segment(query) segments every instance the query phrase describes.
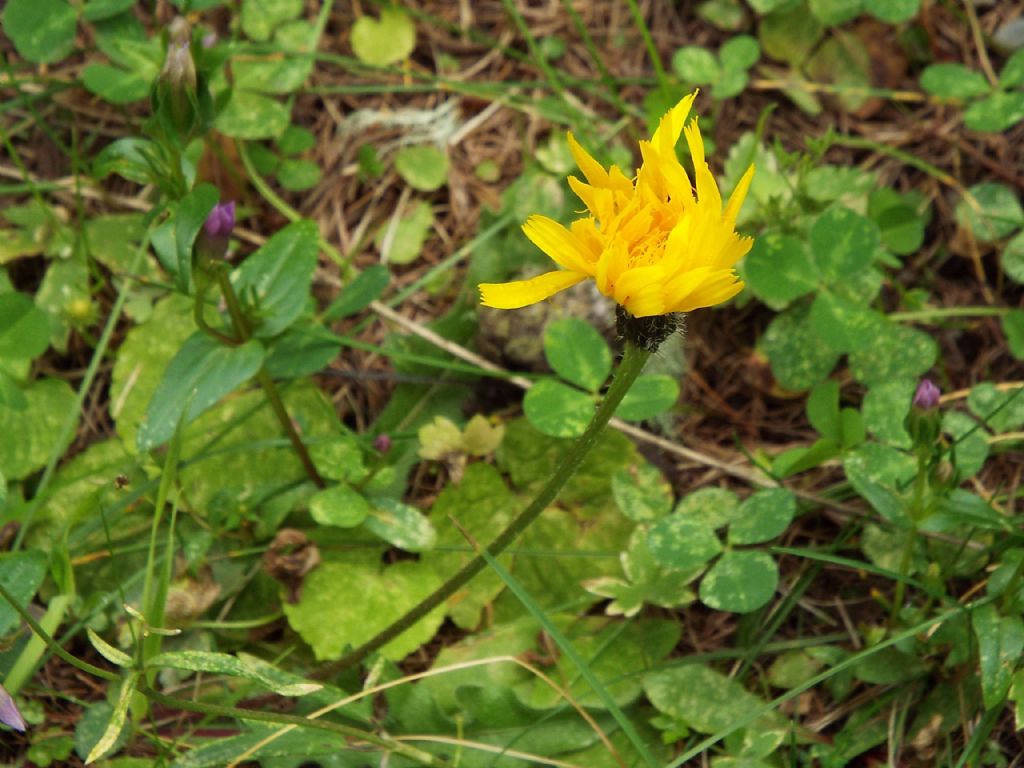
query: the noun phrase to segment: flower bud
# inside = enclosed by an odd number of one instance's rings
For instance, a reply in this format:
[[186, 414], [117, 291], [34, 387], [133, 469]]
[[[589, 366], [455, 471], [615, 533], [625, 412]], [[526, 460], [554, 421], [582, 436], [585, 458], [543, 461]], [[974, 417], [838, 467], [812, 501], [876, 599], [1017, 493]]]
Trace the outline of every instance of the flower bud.
[[915, 392], [909, 412], [906, 417], [904, 425], [912, 440], [915, 448], [927, 452], [932, 452], [938, 442], [941, 435], [941, 413], [938, 408], [941, 392], [937, 386], [929, 379], [922, 379]]
[[201, 264], [222, 261], [226, 256], [230, 239], [235, 223], [235, 211], [236, 205], [233, 200], [226, 203], [218, 203], [209, 214], [196, 240], [195, 247], [195, 254]]
[[26, 724], [12, 696], [0, 684], [0, 721], [15, 730], [21, 732], [25, 732], [26, 728]]
[[199, 123], [197, 89], [197, 74], [191, 50], [191, 35], [188, 23], [184, 19], [178, 18], [171, 23], [168, 32], [168, 45], [166, 58], [153, 95], [153, 110], [164, 129], [172, 133], [186, 143]]
[[393, 444], [391, 438], [387, 433], [378, 435], [374, 440], [373, 445], [374, 449], [383, 454], [388, 452]]

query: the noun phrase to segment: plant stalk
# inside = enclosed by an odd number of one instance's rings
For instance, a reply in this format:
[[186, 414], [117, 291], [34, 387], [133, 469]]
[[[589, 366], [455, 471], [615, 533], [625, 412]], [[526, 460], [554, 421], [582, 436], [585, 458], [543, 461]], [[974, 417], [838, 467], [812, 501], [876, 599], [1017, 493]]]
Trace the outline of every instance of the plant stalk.
[[[615, 411], [645, 365], [650, 352], [627, 342], [624, 354], [611, 384], [584, 433], [575, 442], [556, 468], [548, 481], [531, 502], [487, 547], [487, 555], [496, 559], [550, 505], [593, 447]], [[485, 556], [478, 554], [425, 599], [368, 641], [337, 660], [316, 671], [313, 677], [322, 678], [331, 676], [358, 663], [410, 628], [453, 595], [487, 566]]]

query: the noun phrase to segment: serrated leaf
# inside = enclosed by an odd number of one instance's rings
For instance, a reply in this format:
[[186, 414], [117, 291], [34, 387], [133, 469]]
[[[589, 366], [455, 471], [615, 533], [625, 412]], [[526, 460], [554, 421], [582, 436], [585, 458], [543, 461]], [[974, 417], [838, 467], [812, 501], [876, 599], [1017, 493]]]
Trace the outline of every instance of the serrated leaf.
[[249, 256], [232, 275], [232, 282], [241, 301], [255, 307], [257, 318], [254, 335], [261, 338], [274, 336], [283, 331], [297, 319], [306, 306], [319, 251], [319, 231], [314, 221], [302, 220], [291, 224], [275, 233], [259, 250]]
[[618, 417], [628, 421], [639, 421], [652, 418], [670, 409], [678, 400], [680, 391], [679, 386], [675, 379], [665, 375], [651, 374], [639, 376], [623, 399], [616, 411]]
[[585, 390], [596, 392], [608, 377], [612, 363], [611, 353], [601, 335], [589, 324], [577, 318], [569, 317], [548, 323], [544, 333], [544, 345], [545, 355], [553, 370], [561, 377]]
[[701, 580], [699, 595], [702, 602], [712, 608], [739, 613], [748, 613], [765, 605], [773, 597], [778, 581], [778, 570], [774, 561], [768, 554], [758, 551], [731, 551], [724, 553]]
[[187, 424], [214, 405], [223, 397], [251, 379], [260, 370], [264, 357], [264, 348], [258, 341], [252, 340], [238, 347], [228, 347], [200, 332], [196, 332], [183, 345], [169, 364], [147, 410], [146, 417], [138, 430], [136, 442], [138, 451], [143, 453], [168, 441], [180, 424]]
[[738, 518], [729, 526], [728, 534], [730, 545], [748, 545], [768, 541], [782, 534], [792, 521], [796, 511], [796, 500], [792, 492], [782, 488], [759, 490], [741, 503]]
[[555, 437], [575, 437], [583, 433], [594, 414], [595, 404], [592, 396], [553, 379], [541, 379], [528, 390], [523, 401], [524, 413], [532, 425], [543, 434]]

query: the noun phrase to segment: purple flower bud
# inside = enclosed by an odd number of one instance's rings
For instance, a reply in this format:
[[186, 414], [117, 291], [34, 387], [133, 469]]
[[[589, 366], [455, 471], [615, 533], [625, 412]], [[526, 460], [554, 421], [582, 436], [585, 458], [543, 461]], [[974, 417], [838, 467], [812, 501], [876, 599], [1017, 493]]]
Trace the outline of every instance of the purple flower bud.
[[8, 692], [0, 684], [0, 722], [1, 722], [20, 732], [25, 732], [26, 728], [26, 724], [14, 700]]
[[218, 35], [212, 31], [207, 33], [203, 36], [201, 40], [201, 44], [204, 49], [212, 48], [216, 44], [218, 40]]
[[933, 409], [938, 406], [941, 394], [939, 388], [929, 379], [926, 378], [921, 380], [914, 395], [912, 403], [915, 407], [925, 411]]
[[381, 453], [387, 453], [390, 449], [392, 445], [392, 441], [389, 435], [385, 433], [377, 436], [374, 440], [373, 445], [374, 449]]
[[231, 201], [226, 203], [218, 203], [213, 209], [207, 218], [204, 225], [204, 229], [207, 235], [212, 238], [229, 238], [235, 224], [235, 202]]

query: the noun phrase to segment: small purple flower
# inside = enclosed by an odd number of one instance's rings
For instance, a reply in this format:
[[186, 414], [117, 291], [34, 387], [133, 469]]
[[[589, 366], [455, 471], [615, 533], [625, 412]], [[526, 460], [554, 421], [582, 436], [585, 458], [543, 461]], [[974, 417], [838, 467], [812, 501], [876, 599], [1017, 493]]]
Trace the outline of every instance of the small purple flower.
[[231, 201], [226, 203], [218, 203], [213, 209], [207, 218], [204, 225], [204, 229], [207, 235], [212, 238], [229, 238], [235, 224], [235, 202]]
[[14, 700], [8, 692], [0, 684], [0, 721], [15, 730], [21, 732], [25, 732], [26, 728], [26, 724]]
[[374, 439], [373, 444], [374, 449], [381, 453], [387, 453], [390, 449], [392, 445], [392, 441], [389, 435], [385, 433], [379, 435]]
[[938, 406], [941, 394], [940, 389], [930, 379], [926, 378], [921, 380], [914, 395], [912, 403], [915, 407], [925, 411], [931, 410]]

